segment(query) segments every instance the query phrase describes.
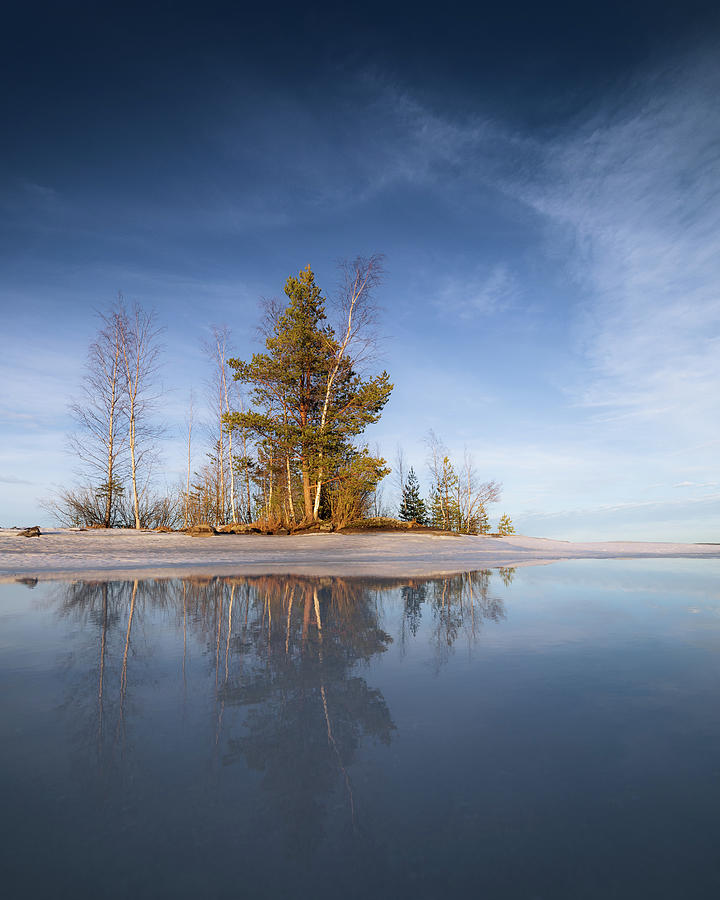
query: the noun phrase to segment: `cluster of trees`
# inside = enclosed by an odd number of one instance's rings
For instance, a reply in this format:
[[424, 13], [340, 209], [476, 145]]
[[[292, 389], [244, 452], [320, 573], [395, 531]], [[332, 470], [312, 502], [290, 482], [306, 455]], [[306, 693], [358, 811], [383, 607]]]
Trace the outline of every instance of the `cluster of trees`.
[[[153, 490], [153, 470], [160, 431], [154, 422], [160, 395], [158, 384], [161, 333], [154, 316], [135, 304], [128, 308], [121, 295], [101, 320], [101, 326], [89, 352], [82, 396], [71, 408], [78, 427], [70, 442], [84, 478], [79, 487], [61, 491], [49, 504], [57, 517], [65, 525], [144, 528], [263, 523], [270, 529], [295, 529], [330, 519], [337, 528], [381, 510], [379, 483], [391, 472], [384, 458], [361, 441], [364, 430], [378, 420], [393, 388], [386, 371], [374, 375], [368, 371], [376, 348], [374, 295], [383, 275], [382, 258], [377, 255], [343, 264], [341, 286], [331, 301], [324, 297], [309, 266], [286, 280], [284, 301], [264, 301], [260, 330], [265, 348], [245, 361], [232, 355], [228, 327], [215, 327], [204, 347], [211, 368], [205, 421], [196, 421], [196, 400], [191, 394], [186, 424], [187, 462], [185, 476], [169, 489]], [[431, 432], [428, 439], [431, 496], [424, 501], [413, 469], [405, 477], [402, 456], [395, 467], [401, 494], [400, 519], [468, 533], [488, 532], [487, 505], [500, 497], [497, 482], [479, 482], [469, 455], [457, 470], [440, 440]], [[207, 450], [201, 467], [193, 465], [199, 425]], [[514, 530], [506, 516], [499, 529]]]
[[376, 485], [389, 471], [381, 457], [372, 455], [366, 446], [358, 446], [357, 440], [368, 425], [378, 420], [393, 388], [386, 372], [366, 378], [360, 371], [364, 357], [373, 345], [372, 325], [374, 321], [372, 293], [382, 274], [380, 257], [371, 257], [343, 266], [344, 282], [334, 308], [339, 328], [329, 323], [324, 299], [309, 266], [286, 282], [287, 307], [274, 303], [266, 304], [262, 327], [265, 338], [265, 352], [254, 354], [250, 360], [229, 359], [234, 379], [249, 390], [249, 409], [229, 412], [222, 418], [229, 430], [250, 438], [257, 450], [252, 472], [261, 490], [264, 516], [291, 524], [329, 518], [339, 525], [363, 515]]
[[48, 505], [63, 524], [142, 527], [150, 521], [155, 525], [169, 524], [174, 516], [174, 502], [170, 496], [154, 496], [149, 488], [156, 440], [160, 432], [152, 417], [160, 397], [156, 379], [160, 357], [159, 330], [154, 316], [135, 303], [129, 310], [121, 295], [108, 313], [100, 315], [101, 327], [89, 350], [82, 396], [70, 409], [78, 427], [69, 439], [70, 447], [80, 467], [84, 482], [79, 488], [63, 490]]
[[[426, 439], [428, 450], [428, 467], [431, 484], [430, 496], [428, 500], [423, 499], [418, 478], [412, 466], [405, 477], [402, 451], [398, 452], [396, 467], [397, 479], [401, 496], [398, 516], [401, 520], [453, 531], [471, 534], [485, 534], [491, 531], [488, 509], [489, 504], [499, 501], [501, 494], [501, 485], [495, 481], [480, 481], [471, 455], [465, 452], [462, 465], [458, 468], [450, 457], [442, 440], [431, 430]], [[508, 514], [503, 514], [498, 522], [497, 533], [504, 535], [513, 533], [515, 529]]]

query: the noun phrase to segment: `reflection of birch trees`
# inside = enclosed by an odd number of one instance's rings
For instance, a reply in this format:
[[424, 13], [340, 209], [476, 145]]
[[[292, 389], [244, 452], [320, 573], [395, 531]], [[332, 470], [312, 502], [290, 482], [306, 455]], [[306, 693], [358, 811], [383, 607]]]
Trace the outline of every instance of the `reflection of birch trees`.
[[151, 611], [153, 617], [171, 606], [170, 582], [133, 580], [105, 582], [74, 582], [63, 586], [60, 607], [61, 615], [72, 618], [83, 626], [83, 635], [93, 635], [93, 640], [84, 642], [82, 648], [71, 655], [70, 668], [76, 671], [82, 669], [85, 674], [72, 680], [69, 705], [74, 711], [74, 723], [83, 744], [90, 746], [95, 739], [98, 757], [103, 764], [108, 763], [117, 751], [123, 750], [126, 735], [126, 720], [128, 699], [134, 684], [145, 679], [152, 654], [145, 633], [138, 637], [138, 628]]

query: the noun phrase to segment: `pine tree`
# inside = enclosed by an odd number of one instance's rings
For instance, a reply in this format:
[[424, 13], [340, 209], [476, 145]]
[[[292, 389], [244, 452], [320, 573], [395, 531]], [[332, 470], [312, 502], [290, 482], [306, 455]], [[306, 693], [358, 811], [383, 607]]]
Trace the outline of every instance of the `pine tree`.
[[452, 462], [448, 456], [444, 456], [436, 473], [431, 495], [430, 508], [431, 522], [433, 526], [447, 530], [461, 531], [462, 523], [461, 511], [458, 500], [458, 478], [453, 466]]
[[[249, 384], [254, 408], [246, 412], [234, 412], [224, 417], [230, 426], [246, 429], [265, 450], [270, 459], [284, 460], [290, 488], [291, 469], [300, 470], [305, 520], [316, 518], [319, 507], [319, 488], [326, 485], [329, 489], [347, 480], [357, 467], [350, 464], [361, 455], [366, 463], [368, 458], [352, 442], [368, 425], [377, 421], [392, 389], [386, 372], [367, 380], [355, 372], [353, 360], [348, 351], [348, 338], [340, 342], [327, 322], [325, 301], [309, 266], [286, 282], [285, 290], [289, 303], [285, 309], [274, 312], [267, 324], [266, 352], [253, 355], [249, 362], [232, 359], [228, 361], [236, 380]], [[377, 459], [376, 470], [381, 471], [385, 461]]]
[[415, 521], [419, 524], [424, 525], [427, 523], [427, 510], [426, 505], [420, 494], [420, 485], [412, 467], [411, 467], [406, 478], [399, 511], [399, 518], [403, 521]]
[[477, 513], [472, 520], [472, 533], [479, 534], [486, 534], [490, 532], [490, 524], [487, 512], [484, 506], [480, 506]]
[[515, 528], [508, 514], [503, 514], [499, 521], [497, 533], [501, 536], [504, 536], [515, 533]]

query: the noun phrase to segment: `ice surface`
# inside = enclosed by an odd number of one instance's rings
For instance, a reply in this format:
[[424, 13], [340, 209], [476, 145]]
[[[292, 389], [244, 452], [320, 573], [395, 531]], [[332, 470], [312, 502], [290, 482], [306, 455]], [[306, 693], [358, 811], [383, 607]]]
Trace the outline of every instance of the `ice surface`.
[[309, 534], [294, 536], [224, 535], [197, 538], [182, 534], [108, 530], [78, 531], [63, 529], [44, 532], [37, 538], [20, 537], [14, 530], [0, 530], [0, 580], [7, 581], [20, 577], [63, 578], [173, 576], [183, 574], [210, 575], [277, 573], [328, 575], [353, 575], [402, 576], [445, 574], [476, 569], [546, 563], [565, 559], [669, 557], [720, 558], [720, 544], [701, 544], [626, 542], [569, 542], [515, 535], [500, 537], [396, 533], [350, 534]]

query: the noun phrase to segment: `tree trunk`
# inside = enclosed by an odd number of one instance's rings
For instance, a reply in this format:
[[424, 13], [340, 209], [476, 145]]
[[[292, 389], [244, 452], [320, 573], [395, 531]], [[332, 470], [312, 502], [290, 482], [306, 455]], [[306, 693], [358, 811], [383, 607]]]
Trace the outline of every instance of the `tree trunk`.
[[[368, 285], [368, 281], [371, 275], [371, 268], [363, 272], [357, 269], [347, 308], [347, 322], [345, 334], [336, 354], [332, 369], [328, 376], [319, 429], [321, 441], [326, 424], [328, 411], [334, 383], [341, 364], [353, 334], [353, 317], [356, 307]], [[318, 516], [324, 475], [322, 458], [322, 445], [319, 449], [319, 462], [316, 489], [313, 510], [313, 519], [317, 520]]]
[[109, 528], [111, 523], [112, 509], [113, 483], [113, 414], [111, 409], [111, 414], [108, 438], [109, 443], [108, 448], [107, 486], [106, 508], [105, 511], [104, 524], [105, 528]]
[[[230, 427], [228, 431], [228, 452], [230, 485], [230, 501], [232, 522], [236, 524], [237, 520], [235, 494], [235, 484], [232, 449], [232, 428]], [[225, 404], [225, 412], [230, 413], [229, 400], [229, 395], [226, 376], [224, 367], [225, 363], [224, 354], [222, 356], [221, 378]]]
[[225, 468], [224, 470], [225, 463], [222, 421], [220, 424], [220, 437], [218, 443], [219, 467], [219, 485], [218, 512], [217, 518], [220, 525], [226, 524], [226, 509], [225, 486]]
[[313, 518], [311, 512], [313, 508], [313, 503], [311, 490], [310, 475], [304, 459], [302, 460], [302, 475], [305, 513], [304, 517], [306, 521], [310, 521]]
[[287, 489], [288, 501], [291, 522], [295, 523], [295, 514], [292, 493], [292, 486], [291, 475], [290, 458], [289, 454], [286, 454]]
[[129, 444], [131, 463], [131, 475], [133, 502], [133, 507], [136, 530], [140, 530], [141, 526], [139, 508], [139, 501], [137, 487], [137, 464], [136, 455], [135, 432], [134, 402], [131, 398], [130, 426], [129, 435]]
[[230, 429], [228, 436], [228, 451], [229, 461], [230, 483], [230, 494], [231, 514], [232, 522], [237, 524], [237, 517], [235, 495], [235, 486], [232, 451], [232, 429]]
[[115, 421], [117, 402], [119, 369], [120, 365], [120, 344], [121, 336], [119, 330], [120, 326], [117, 318], [113, 318], [114, 353], [110, 381], [110, 401], [108, 419], [108, 438], [107, 493], [104, 526], [108, 529], [111, 525], [114, 489], [115, 433]]
[[190, 486], [191, 460], [191, 444], [192, 422], [192, 405], [191, 407], [190, 415], [191, 417], [188, 426], [188, 443], [187, 466], [186, 495], [185, 506], [184, 527], [187, 528], [189, 523]]

